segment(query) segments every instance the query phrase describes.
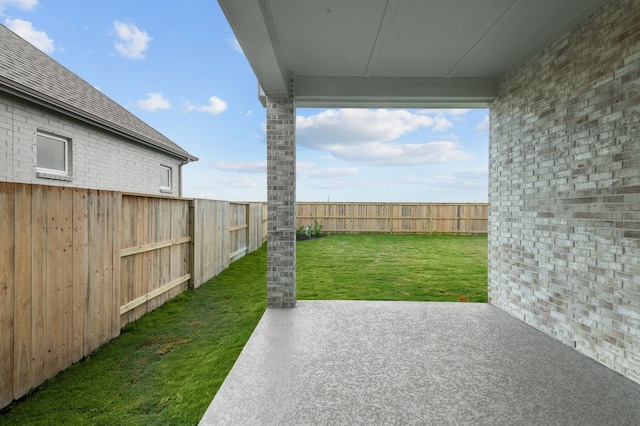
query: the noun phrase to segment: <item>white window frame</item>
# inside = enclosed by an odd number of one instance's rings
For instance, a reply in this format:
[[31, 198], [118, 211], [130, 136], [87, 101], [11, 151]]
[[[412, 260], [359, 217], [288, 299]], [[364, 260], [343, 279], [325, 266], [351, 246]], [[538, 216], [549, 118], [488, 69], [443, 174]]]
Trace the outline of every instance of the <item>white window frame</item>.
[[172, 177], [173, 171], [172, 167], [164, 165], [160, 165], [160, 169], [161, 173], [166, 172], [166, 174], [168, 178], [168, 186], [163, 186], [161, 181], [160, 186], [160, 191], [167, 191], [167, 192], [172, 190]]
[[[36, 134], [36, 161], [37, 171], [42, 173], [65, 176], [70, 176], [70, 156], [71, 152], [70, 148], [71, 144], [71, 140], [67, 138], [62, 137], [47, 133], [38, 131]], [[38, 139], [41, 137], [46, 138], [60, 142], [64, 142], [64, 170], [52, 169], [37, 166], [37, 159], [39, 146], [38, 145]]]

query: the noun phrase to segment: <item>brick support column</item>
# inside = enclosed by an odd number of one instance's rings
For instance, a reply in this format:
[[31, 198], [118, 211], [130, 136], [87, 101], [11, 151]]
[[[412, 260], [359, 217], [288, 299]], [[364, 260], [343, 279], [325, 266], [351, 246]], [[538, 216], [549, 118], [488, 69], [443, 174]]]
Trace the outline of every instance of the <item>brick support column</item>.
[[295, 106], [293, 94], [293, 80], [291, 78], [289, 96], [285, 98], [267, 98], [267, 186], [268, 212], [267, 259], [267, 306], [272, 308], [294, 307], [296, 303], [296, 240], [295, 236], [296, 214], [296, 175]]

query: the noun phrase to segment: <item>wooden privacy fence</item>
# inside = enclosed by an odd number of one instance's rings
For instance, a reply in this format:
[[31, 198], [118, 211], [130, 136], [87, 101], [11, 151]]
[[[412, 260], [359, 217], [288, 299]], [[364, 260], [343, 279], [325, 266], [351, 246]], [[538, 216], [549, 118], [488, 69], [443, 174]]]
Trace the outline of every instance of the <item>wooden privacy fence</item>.
[[4, 407], [47, 379], [119, 334], [120, 328], [119, 303], [120, 259], [121, 195], [115, 192], [9, 183], [0, 184], [0, 407]]
[[190, 206], [187, 200], [159, 198], [126, 194], [122, 194], [122, 208], [120, 286], [119, 303], [120, 326], [124, 326], [159, 306], [176, 295], [187, 289], [191, 276], [190, 259], [190, 245], [192, 238], [190, 231]]
[[188, 288], [196, 288], [228, 266], [231, 262], [260, 247], [263, 241], [263, 203], [233, 203], [218, 201], [166, 198], [97, 190], [0, 182], [0, 408], [7, 405], [58, 372], [87, 355], [119, 334], [122, 326], [138, 318]]
[[321, 203], [297, 202], [297, 227], [312, 225], [314, 216], [323, 226], [323, 232], [330, 233], [411, 233], [415, 234], [436, 233], [459, 234], [486, 234], [488, 230], [488, 203], [482, 203], [331, 203]]
[[210, 278], [218, 274], [232, 262], [247, 253], [254, 251], [259, 248], [266, 239], [266, 229], [263, 229], [263, 203], [232, 203], [224, 201], [217, 201], [194, 199], [193, 219], [194, 229], [191, 234], [199, 236], [194, 241], [193, 269], [194, 273], [193, 281], [196, 288]]

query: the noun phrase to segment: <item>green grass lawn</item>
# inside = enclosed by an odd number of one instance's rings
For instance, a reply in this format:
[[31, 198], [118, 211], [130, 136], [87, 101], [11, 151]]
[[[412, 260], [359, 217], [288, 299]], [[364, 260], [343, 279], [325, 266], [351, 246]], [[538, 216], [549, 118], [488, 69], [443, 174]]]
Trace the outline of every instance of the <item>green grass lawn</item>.
[[10, 411], [0, 414], [0, 425], [192, 425], [197, 423], [232, 366], [263, 313], [266, 305], [266, 246], [243, 258], [195, 291], [187, 291], [157, 309], [125, 327], [118, 338], [102, 347], [89, 357], [52, 378], [26, 399], [10, 407]]
[[[99, 349], [95, 353], [49, 380], [31, 395], [0, 413], [0, 425], [196, 425], [239, 354], [265, 309], [266, 289], [266, 245], [257, 251], [235, 262], [225, 271], [196, 290], [184, 293], [156, 310], [124, 328], [120, 337]], [[470, 301], [487, 301], [487, 238], [431, 235], [331, 235], [323, 238], [299, 242], [297, 264], [298, 299], [344, 299], [458, 301], [461, 295]]]
[[462, 296], [468, 301], [487, 302], [487, 236], [423, 235], [333, 235], [323, 238], [301, 241], [297, 245], [297, 299], [326, 300], [332, 299], [349, 300], [457, 301]]

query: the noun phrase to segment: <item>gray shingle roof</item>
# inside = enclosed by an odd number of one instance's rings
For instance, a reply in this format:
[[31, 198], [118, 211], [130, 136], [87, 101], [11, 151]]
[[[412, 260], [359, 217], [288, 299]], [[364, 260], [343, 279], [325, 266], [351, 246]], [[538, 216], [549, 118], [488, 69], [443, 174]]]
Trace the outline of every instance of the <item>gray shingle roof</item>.
[[185, 160], [194, 161], [198, 159], [134, 115], [78, 76], [4, 26], [0, 24], [0, 90], [20, 97], [97, 126], [137, 142], [174, 155]]

